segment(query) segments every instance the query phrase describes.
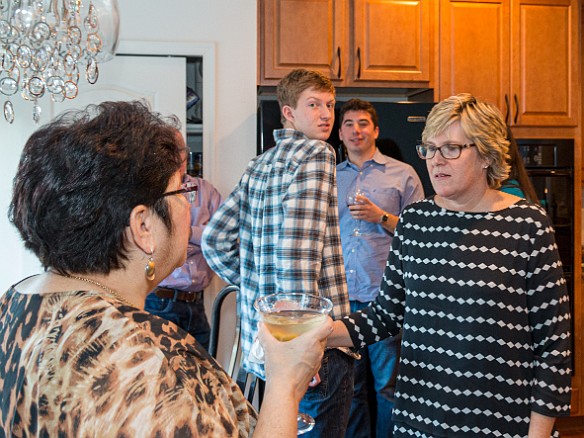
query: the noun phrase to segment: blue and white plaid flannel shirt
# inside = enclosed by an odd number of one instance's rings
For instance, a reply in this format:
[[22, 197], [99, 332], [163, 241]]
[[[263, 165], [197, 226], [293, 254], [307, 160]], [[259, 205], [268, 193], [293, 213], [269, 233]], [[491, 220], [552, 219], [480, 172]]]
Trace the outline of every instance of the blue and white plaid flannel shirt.
[[263, 366], [247, 359], [256, 335], [259, 316], [252, 305], [259, 296], [275, 293], [300, 292], [321, 295], [330, 298], [334, 305], [331, 315], [334, 320], [348, 315], [350, 311], [340, 237], [336, 180], [335, 155], [332, 147], [323, 141], [311, 140], [302, 133], [291, 129], [274, 130], [276, 146], [251, 161], [237, 186], [213, 216], [203, 232], [203, 254], [211, 268], [225, 281], [239, 286], [238, 309], [241, 319], [243, 365], [246, 370], [264, 378]]

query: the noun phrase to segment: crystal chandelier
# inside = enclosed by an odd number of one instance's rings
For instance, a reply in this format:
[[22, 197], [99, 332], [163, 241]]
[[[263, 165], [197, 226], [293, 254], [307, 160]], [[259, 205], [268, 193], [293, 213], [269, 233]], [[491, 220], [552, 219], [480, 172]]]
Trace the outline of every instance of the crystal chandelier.
[[113, 58], [117, 47], [119, 30], [119, 14], [116, 0], [0, 0], [0, 97], [4, 97], [3, 110], [5, 120], [9, 123], [13, 123], [15, 115], [11, 97], [19, 93], [22, 98], [33, 103], [33, 121], [39, 123], [41, 110], [38, 100], [48, 94], [53, 102], [61, 102], [67, 99], [74, 99], [78, 93], [80, 70], [84, 70], [86, 80], [91, 84], [97, 83], [99, 75], [99, 64]]

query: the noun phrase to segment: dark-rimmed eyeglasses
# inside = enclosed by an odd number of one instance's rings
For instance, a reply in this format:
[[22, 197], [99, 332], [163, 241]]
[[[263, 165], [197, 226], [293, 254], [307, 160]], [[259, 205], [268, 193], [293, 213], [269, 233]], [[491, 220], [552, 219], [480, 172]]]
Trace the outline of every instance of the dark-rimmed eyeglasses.
[[432, 159], [435, 155], [438, 150], [444, 159], [451, 160], [459, 158], [461, 154], [462, 149], [473, 147], [476, 145], [474, 144], [445, 144], [439, 147], [432, 144], [420, 144], [415, 147], [420, 158], [424, 160]]
[[198, 190], [198, 186], [193, 182], [187, 182], [182, 184], [178, 190], [167, 192], [159, 197], [162, 198], [168, 196], [180, 194], [184, 194], [189, 203], [193, 203], [196, 198], [196, 194]]

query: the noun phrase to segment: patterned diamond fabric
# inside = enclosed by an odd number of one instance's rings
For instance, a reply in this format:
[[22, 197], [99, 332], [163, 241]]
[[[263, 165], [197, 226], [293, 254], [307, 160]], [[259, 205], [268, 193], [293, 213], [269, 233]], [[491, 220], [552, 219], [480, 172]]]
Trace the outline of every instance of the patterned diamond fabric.
[[570, 407], [571, 353], [569, 300], [552, 226], [544, 210], [523, 200], [504, 210], [485, 213], [470, 213], [450, 211], [440, 208], [429, 198], [411, 205], [404, 211], [394, 237], [378, 299], [370, 307], [343, 320], [356, 346], [366, 345], [396, 333], [403, 327], [402, 356], [399, 369], [394, 416], [398, 423], [397, 436], [468, 437], [527, 437], [531, 410], [549, 416], [568, 416]]

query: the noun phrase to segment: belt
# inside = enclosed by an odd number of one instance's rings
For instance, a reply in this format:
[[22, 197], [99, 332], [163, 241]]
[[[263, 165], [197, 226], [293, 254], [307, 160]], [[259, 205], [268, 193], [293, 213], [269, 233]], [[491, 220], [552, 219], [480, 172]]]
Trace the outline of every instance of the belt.
[[202, 291], [192, 292], [180, 291], [182, 290], [159, 287], [155, 291], [155, 295], [160, 298], [171, 299], [174, 301], [178, 301], [191, 302], [196, 300]]

